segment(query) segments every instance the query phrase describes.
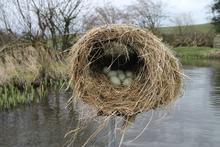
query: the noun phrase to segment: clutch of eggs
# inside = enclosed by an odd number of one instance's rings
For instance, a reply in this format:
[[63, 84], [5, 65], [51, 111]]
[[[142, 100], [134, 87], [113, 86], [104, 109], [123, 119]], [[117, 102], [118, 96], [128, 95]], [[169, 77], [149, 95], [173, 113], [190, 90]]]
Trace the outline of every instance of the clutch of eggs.
[[106, 75], [112, 83], [112, 84], [117, 85], [119, 85], [130, 86], [133, 80], [133, 76], [134, 76], [132, 72], [130, 71], [114, 70], [110, 70], [109, 68], [105, 67], [103, 69], [103, 73], [106, 74]]

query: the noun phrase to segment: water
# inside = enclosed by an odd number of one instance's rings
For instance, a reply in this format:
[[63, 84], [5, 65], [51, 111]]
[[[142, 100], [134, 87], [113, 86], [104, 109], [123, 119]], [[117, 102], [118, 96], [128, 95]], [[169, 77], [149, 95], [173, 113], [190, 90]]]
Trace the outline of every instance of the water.
[[[184, 66], [184, 73], [191, 79], [185, 79], [184, 90], [183, 96], [172, 105], [166, 109], [153, 111], [139, 115], [136, 121], [129, 129], [124, 139], [122, 146], [129, 147], [210, 147], [219, 147], [220, 141], [220, 62], [207, 62], [201, 66], [201, 62], [193, 62]], [[62, 147], [66, 141], [64, 138], [65, 133], [76, 126], [78, 115], [76, 111], [68, 111], [65, 107], [69, 94], [63, 93], [57, 93], [52, 91], [50, 95], [44, 99], [41, 103], [25, 107], [21, 106], [13, 110], [0, 112], [0, 147]], [[80, 146], [89, 136], [94, 131], [88, 127], [85, 131], [80, 134], [80, 138], [74, 146], [75, 147]], [[99, 140], [88, 146], [104, 146], [103, 140], [99, 138]], [[136, 138], [145, 127], [143, 134], [134, 141], [135, 136]], [[148, 123], [150, 124], [146, 127]]]
[[[219, 147], [220, 141], [220, 69], [215, 69], [204, 67], [197, 67], [185, 66], [184, 73], [192, 79], [188, 80], [185, 80], [185, 89], [184, 96], [178, 100], [175, 104], [165, 111], [156, 111], [150, 124], [147, 129], [141, 137], [132, 143], [126, 145], [132, 147], [132, 146], [139, 147], [146, 147], [146, 145], [150, 147], [215, 147]], [[130, 136], [133, 136], [133, 139], [144, 127], [146, 122], [134, 125], [130, 130]], [[144, 114], [138, 118], [141, 120], [148, 117], [147, 122], [149, 119], [149, 114]], [[132, 138], [127, 136], [128, 140]], [[161, 118], [161, 115], [165, 115]]]

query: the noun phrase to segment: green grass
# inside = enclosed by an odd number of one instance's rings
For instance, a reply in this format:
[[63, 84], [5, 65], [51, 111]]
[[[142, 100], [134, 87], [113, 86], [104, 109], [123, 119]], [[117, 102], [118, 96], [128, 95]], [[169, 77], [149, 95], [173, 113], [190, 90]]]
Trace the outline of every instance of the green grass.
[[[208, 23], [206, 24], [202, 24], [192, 25], [193, 29], [195, 29], [195, 30], [200, 32], [202, 33], [215, 32], [214, 27], [212, 24]], [[171, 34], [175, 32], [177, 29], [177, 27], [176, 26], [173, 26], [169, 27], [161, 27], [160, 30], [161, 32], [166, 34], [167, 33], [171, 33]]]
[[49, 89], [58, 90], [64, 89], [66, 86], [67, 81], [60, 79], [62, 80], [55, 80], [57, 81], [51, 80], [49, 80], [45, 79], [40, 86], [41, 87], [36, 88], [32, 87], [29, 85], [25, 85], [23, 90], [17, 89], [19, 88], [11, 84], [9, 85], [0, 86], [0, 111], [5, 109], [9, 109], [17, 106], [18, 105], [22, 105], [34, 103], [38, 103], [41, 99], [47, 95]]
[[8, 85], [10, 86], [6, 86], [0, 87], [0, 94], [1, 92], [0, 99], [0, 110], [3, 109], [7, 109], [17, 106], [15, 105], [23, 104], [27, 104], [35, 101], [37, 102], [45, 95], [46, 91], [45, 92], [43, 86], [37, 89], [35, 89], [32, 87], [24, 87], [26, 88], [22, 91], [18, 89], [18, 88], [13, 85]]
[[214, 58], [216, 59], [220, 59], [220, 49], [215, 48], [203, 47], [176, 47], [178, 48], [174, 48], [173, 50], [175, 53], [177, 57], [184, 58], [190, 58], [197, 59], [195, 58], [202, 59], [210, 59]]
[[181, 58], [180, 61], [183, 65], [189, 65], [201, 67], [214, 67], [215, 69], [219, 68], [220, 62], [220, 60], [216, 60], [204, 59], [187, 59]]

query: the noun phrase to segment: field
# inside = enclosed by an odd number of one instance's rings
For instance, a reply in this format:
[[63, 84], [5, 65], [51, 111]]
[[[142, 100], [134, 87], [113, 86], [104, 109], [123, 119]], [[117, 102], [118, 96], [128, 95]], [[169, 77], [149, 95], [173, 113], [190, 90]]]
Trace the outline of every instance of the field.
[[[204, 33], [213, 32], [214, 32], [214, 26], [212, 24], [208, 23], [206, 24], [202, 24], [192, 25], [191, 27], [197, 31]], [[171, 34], [175, 32], [177, 28], [176, 26], [172, 26], [170, 27], [161, 27], [160, 30], [161, 32], [167, 34]]]
[[215, 59], [220, 58], [220, 49], [215, 48], [203, 47], [176, 47], [178, 48], [174, 48], [173, 50], [177, 57], [184, 58], [192, 58], [197, 59], [195, 58], [202, 59], [207, 59], [207, 58], [211, 59]]

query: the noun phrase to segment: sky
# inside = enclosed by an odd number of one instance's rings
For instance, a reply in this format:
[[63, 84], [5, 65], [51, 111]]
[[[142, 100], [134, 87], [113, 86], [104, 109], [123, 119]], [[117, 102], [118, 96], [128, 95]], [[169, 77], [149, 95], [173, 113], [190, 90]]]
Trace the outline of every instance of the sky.
[[[207, 23], [210, 21], [211, 14], [209, 8], [210, 10], [210, 6], [213, 2], [213, 0], [159, 0], [163, 3], [164, 3], [166, 8], [164, 8], [165, 10], [171, 18], [174, 17], [179, 16], [182, 14], [191, 14], [193, 21], [194, 24], [198, 24]], [[105, 3], [111, 2], [114, 6], [121, 7], [128, 5], [129, 5], [135, 2], [135, 0], [92, 0], [95, 7], [96, 6], [101, 6]], [[169, 25], [172, 25], [172, 23], [170, 22], [165, 22]]]

